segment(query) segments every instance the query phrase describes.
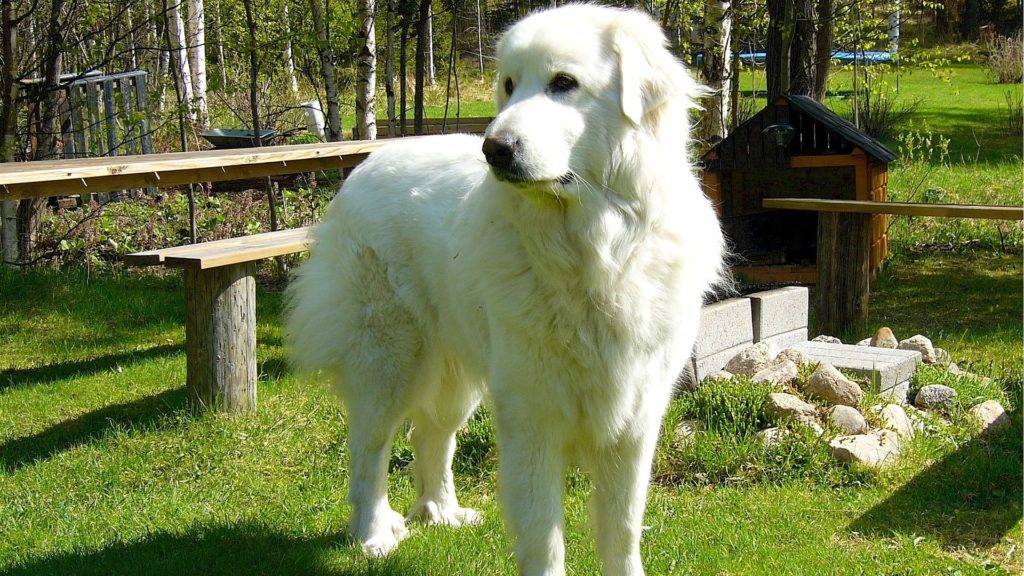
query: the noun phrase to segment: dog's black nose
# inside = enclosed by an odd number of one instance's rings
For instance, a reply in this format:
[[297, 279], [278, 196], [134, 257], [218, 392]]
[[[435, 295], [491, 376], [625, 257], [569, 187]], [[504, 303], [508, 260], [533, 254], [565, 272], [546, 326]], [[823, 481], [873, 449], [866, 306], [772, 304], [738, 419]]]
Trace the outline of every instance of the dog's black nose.
[[503, 171], [509, 171], [512, 167], [518, 146], [518, 140], [508, 136], [494, 136], [485, 138], [482, 149], [488, 164], [497, 169]]

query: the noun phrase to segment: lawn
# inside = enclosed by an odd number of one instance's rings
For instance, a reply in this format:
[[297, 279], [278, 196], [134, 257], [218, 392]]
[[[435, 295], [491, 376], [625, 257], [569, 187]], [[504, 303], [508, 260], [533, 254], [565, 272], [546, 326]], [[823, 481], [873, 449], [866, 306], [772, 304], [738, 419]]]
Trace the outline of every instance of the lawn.
[[[417, 528], [389, 560], [368, 561], [347, 535], [345, 416], [314, 381], [296, 379], [287, 368], [281, 333], [281, 295], [261, 287], [258, 300], [259, 408], [243, 415], [193, 414], [186, 405], [182, 283], [176, 276], [155, 276], [114, 267], [89, 274], [70, 265], [61, 271], [0, 269], [0, 574], [512, 574], [516, 571], [494, 498], [496, 457], [486, 410], [461, 432], [455, 477], [464, 504], [484, 511], [484, 525], [462, 530]], [[797, 437], [769, 451], [727, 417], [691, 448], [681, 450], [673, 441], [673, 427], [701, 402], [743, 408], [758, 390], [747, 381], [676, 400], [667, 418], [648, 506], [642, 554], [649, 574], [1020, 574], [1022, 569], [1022, 389], [1024, 385], [1024, 298], [1020, 224], [895, 218], [891, 230], [893, 255], [873, 283], [869, 326], [889, 325], [900, 338], [925, 333], [965, 368], [993, 379], [989, 384], [923, 369], [914, 384], [941, 380], [960, 391], [960, 404], [928, 434], [916, 437], [896, 466], [877, 473], [833, 463], [824, 444]], [[900, 162], [890, 169], [892, 198], [934, 202], [1021, 203], [1020, 138], [984, 132], [982, 155]], [[998, 115], [995, 97], [978, 104], [967, 87], [955, 95], [922, 70], [902, 76], [900, 90], [929, 98], [919, 119], [962, 146]], [[587, 477], [573, 472], [566, 491], [569, 574], [592, 574], [599, 569], [586, 518]], [[963, 408], [983, 398], [998, 398], [1011, 410], [1012, 426], [1000, 434], [975, 438], [963, 424]], [[408, 443], [400, 438], [392, 454], [391, 499], [397, 510], [407, 510], [413, 499]], [[467, 116], [494, 113], [479, 96]], [[965, 68], [957, 78], [975, 78], [977, 69]]]

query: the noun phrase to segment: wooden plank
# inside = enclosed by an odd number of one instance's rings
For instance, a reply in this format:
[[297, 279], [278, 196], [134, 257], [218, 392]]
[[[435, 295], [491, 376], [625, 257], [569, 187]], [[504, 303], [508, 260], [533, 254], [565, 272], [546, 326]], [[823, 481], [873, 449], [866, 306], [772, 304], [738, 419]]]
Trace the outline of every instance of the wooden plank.
[[0, 200], [4, 200], [97, 192], [131, 187], [172, 185], [199, 182], [233, 180], [355, 166], [374, 151], [386, 146], [388, 142], [368, 141], [349, 141], [255, 148], [124, 156], [13, 163], [5, 165], [0, 174]]
[[125, 256], [124, 261], [127, 265], [146, 266], [164, 264], [188, 268], [204, 269], [305, 251], [308, 247], [310, 227], [297, 228], [233, 238], [136, 253]]
[[836, 200], [790, 198], [770, 198], [763, 201], [763, 206], [767, 208], [801, 210], [837, 213], [888, 214], [898, 215], [987, 219], [1004, 220], [1024, 220], [1024, 206], [935, 204]]
[[795, 168], [818, 168], [848, 166], [855, 166], [859, 160], [855, 157], [851, 155], [818, 155], [816, 156], [793, 156], [790, 160], [790, 167]]
[[782, 266], [742, 266], [730, 268], [732, 272], [744, 281], [755, 283], [815, 284], [817, 280], [817, 274], [816, 267], [812, 266], [780, 265]]

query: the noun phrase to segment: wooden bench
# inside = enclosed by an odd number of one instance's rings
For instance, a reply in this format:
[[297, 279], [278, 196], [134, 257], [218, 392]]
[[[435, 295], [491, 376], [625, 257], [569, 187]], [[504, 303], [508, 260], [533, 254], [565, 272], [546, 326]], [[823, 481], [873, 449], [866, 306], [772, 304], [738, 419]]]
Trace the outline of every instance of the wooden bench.
[[817, 329], [822, 333], [836, 335], [847, 329], [867, 324], [870, 272], [869, 268], [871, 216], [875, 214], [1008, 220], [1024, 220], [1024, 207], [1012, 206], [960, 205], [791, 198], [777, 198], [763, 200], [764, 208], [818, 211], [817, 251], [816, 318]]
[[[441, 118], [424, 118], [423, 123], [423, 135], [451, 134], [458, 133], [483, 134], [489, 124], [493, 121], [493, 117], [448, 117], [447, 119]], [[402, 136], [401, 123], [397, 121], [393, 133], [389, 128], [387, 117], [376, 121], [378, 139], [386, 139]], [[405, 124], [405, 134], [409, 136], [414, 135], [414, 120], [407, 118]], [[353, 140], [359, 140], [360, 136], [357, 127], [352, 128]]]
[[257, 373], [256, 359], [255, 278], [255, 263], [263, 259], [307, 251], [309, 228], [299, 228], [131, 254], [125, 257], [126, 264], [137, 266], [159, 265], [185, 269], [185, 279], [187, 379], [186, 386], [189, 398], [197, 408], [237, 411], [255, 408]]

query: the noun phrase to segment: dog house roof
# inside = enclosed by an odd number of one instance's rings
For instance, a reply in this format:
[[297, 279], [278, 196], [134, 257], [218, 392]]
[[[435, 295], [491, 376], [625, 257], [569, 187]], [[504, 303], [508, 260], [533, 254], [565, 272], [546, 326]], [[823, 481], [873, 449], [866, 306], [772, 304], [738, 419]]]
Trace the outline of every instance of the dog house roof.
[[[819, 102], [808, 96], [796, 95], [787, 95], [780, 98], [787, 105], [820, 125], [832, 133], [856, 147], [875, 160], [887, 163], [897, 159], [897, 155], [878, 140], [861, 131], [850, 122], [842, 118]], [[705, 156], [713, 152], [717, 153], [725, 143], [734, 138], [750, 132], [736, 129], [720, 142], [715, 145]], [[746, 122], [750, 122], [767, 113], [774, 106], [767, 106]], [[777, 99], [776, 105], [783, 104]]]

